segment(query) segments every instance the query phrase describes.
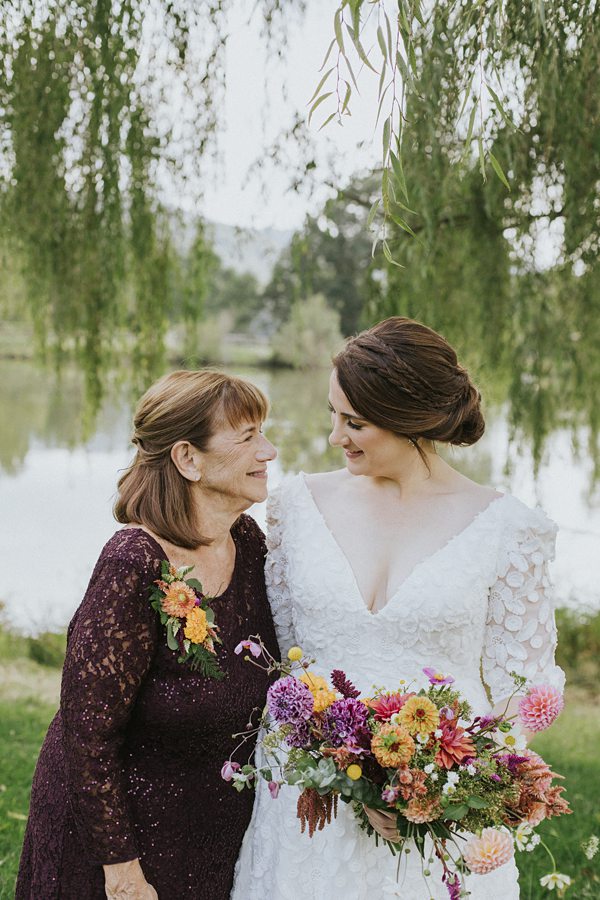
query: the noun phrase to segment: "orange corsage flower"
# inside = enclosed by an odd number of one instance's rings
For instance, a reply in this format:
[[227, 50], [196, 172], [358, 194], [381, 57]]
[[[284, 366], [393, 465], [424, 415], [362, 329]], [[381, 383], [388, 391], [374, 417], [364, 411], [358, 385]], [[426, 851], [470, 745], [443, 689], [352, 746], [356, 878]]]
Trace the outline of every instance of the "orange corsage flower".
[[184, 636], [191, 641], [198, 644], [204, 642], [208, 634], [207, 616], [204, 610], [199, 607], [195, 607], [186, 618], [186, 623], [184, 629]]
[[183, 581], [175, 581], [170, 584], [165, 584], [163, 589], [166, 590], [165, 595], [161, 600], [161, 605], [164, 612], [169, 616], [184, 617], [188, 615], [196, 606], [196, 595], [193, 589]]
[[412, 735], [420, 734], [423, 735], [429, 734], [437, 729], [439, 724], [439, 711], [433, 702], [426, 697], [416, 695], [408, 699], [400, 711], [396, 714], [395, 719], [397, 723], [405, 727], [408, 732]]
[[414, 754], [415, 748], [415, 743], [406, 729], [400, 725], [394, 725], [390, 723], [382, 725], [377, 734], [372, 737], [371, 748], [376, 759], [384, 768], [396, 768], [406, 765]]

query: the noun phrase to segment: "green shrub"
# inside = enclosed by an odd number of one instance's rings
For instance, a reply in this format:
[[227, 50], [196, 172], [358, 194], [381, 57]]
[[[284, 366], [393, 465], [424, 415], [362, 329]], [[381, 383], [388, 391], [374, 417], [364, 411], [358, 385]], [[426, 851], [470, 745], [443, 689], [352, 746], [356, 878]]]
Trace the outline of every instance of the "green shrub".
[[597, 691], [600, 683], [600, 612], [585, 612], [568, 609], [558, 609], [556, 615], [558, 633], [557, 662], [565, 670], [568, 682]]
[[46, 632], [34, 638], [27, 638], [27, 644], [28, 656], [33, 660], [39, 664], [54, 668], [62, 668], [65, 654], [66, 642], [66, 634], [60, 633]]
[[332, 356], [340, 347], [343, 341], [340, 329], [340, 316], [328, 306], [323, 295], [315, 295], [305, 300], [296, 302], [292, 307], [289, 319], [275, 336], [272, 343], [272, 359], [274, 363], [298, 369], [310, 369], [330, 366]]

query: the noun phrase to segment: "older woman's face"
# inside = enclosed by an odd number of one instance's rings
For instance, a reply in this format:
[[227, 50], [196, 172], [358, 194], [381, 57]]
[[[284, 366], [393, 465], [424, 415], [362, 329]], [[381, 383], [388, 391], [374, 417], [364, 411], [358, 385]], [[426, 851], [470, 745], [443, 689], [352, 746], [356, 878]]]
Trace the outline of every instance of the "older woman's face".
[[246, 422], [236, 427], [226, 424], [220, 427], [210, 440], [207, 450], [201, 454], [200, 467], [201, 478], [199, 486], [204, 491], [220, 494], [238, 501], [247, 508], [254, 503], [263, 502], [267, 496], [267, 463], [276, 457], [277, 451], [262, 433], [261, 423]]

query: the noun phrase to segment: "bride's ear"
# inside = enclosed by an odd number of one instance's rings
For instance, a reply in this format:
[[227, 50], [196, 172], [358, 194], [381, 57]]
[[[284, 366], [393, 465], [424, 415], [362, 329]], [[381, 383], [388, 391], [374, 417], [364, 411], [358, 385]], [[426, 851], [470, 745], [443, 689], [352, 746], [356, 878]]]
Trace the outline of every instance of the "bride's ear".
[[170, 453], [172, 461], [181, 475], [187, 480], [193, 482], [197, 482], [201, 480], [200, 458], [200, 452], [188, 441], [178, 441], [172, 447]]

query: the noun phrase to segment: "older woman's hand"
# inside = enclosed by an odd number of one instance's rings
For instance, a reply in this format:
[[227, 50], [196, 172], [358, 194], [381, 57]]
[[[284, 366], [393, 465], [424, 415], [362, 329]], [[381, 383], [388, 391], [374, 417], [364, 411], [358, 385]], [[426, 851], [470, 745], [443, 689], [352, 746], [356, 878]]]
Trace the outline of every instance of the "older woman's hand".
[[386, 840], [397, 843], [402, 839], [397, 829], [397, 816], [393, 813], [381, 810], [374, 810], [364, 805], [364, 809], [371, 825], [375, 830], [379, 834]]
[[138, 859], [134, 859], [128, 862], [104, 866], [105, 882], [105, 888], [107, 900], [158, 900], [158, 895], [154, 888], [146, 881]]

